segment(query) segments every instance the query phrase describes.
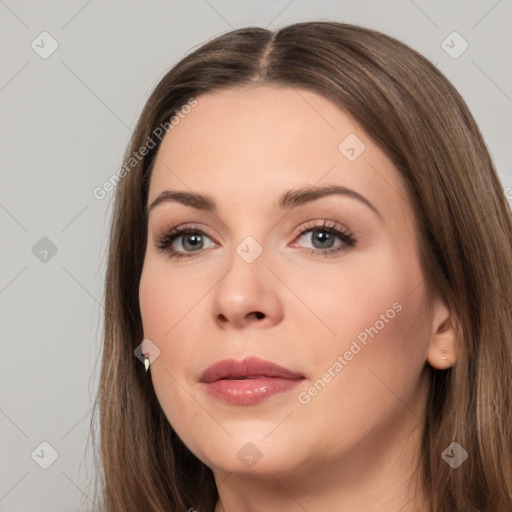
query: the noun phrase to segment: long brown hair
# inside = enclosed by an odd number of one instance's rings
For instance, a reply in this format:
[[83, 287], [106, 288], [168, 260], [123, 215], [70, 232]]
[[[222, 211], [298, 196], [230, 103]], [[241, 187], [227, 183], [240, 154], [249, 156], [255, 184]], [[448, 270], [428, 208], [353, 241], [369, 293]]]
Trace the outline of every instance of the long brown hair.
[[[162, 78], [146, 103], [125, 155], [125, 170], [116, 187], [105, 287], [104, 341], [100, 382], [92, 426], [99, 405], [101, 505], [107, 512], [164, 512], [193, 509], [213, 511], [218, 495], [212, 471], [188, 450], [170, 425], [157, 400], [152, 383], [134, 352], [143, 335], [137, 291], [144, 259], [147, 233], [145, 210], [151, 171], [160, 140], [153, 134], [194, 97], [198, 102], [203, 92], [248, 85], [272, 84], [309, 89], [323, 95], [350, 114], [393, 161], [406, 186], [418, 230], [421, 262], [430, 298], [439, 293], [450, 307], [456, 319], [460, 352], [455, 366], [446, 371], [428, 367], [430, 385], [422, 445], [421, 478], [434, 512], [512, 511], [512, 220], [509, 206], [480, 131], [461, 96], [434, 65], [403, 43], [373, 30], [335, 22], [307, 22], [290, 25], [273, 32], [255, 27], [236, 30], [211, 40], [182, 59]], [[455, 470], [442, 459], [442, 452], [454, 441], [467, 451], [468, 459]], [[130, 161], [148, 142], [148, 136], [156, 143], [143, 157]]]

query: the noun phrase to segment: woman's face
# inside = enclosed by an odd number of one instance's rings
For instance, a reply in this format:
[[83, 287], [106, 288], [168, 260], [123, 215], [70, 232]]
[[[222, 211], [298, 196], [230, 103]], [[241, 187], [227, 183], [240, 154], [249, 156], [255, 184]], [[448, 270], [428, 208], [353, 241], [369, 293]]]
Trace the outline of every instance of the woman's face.
[[[150, 373], [159, 402], [175, 431], [197, 457], [216, 472], [291, 474], [336, 462], [356, 460], [367, 470], [402, 446], [404, 440], [421, 418], [427, 387], [424, 375], [431, 325], [426, 309], [424, 277], [419, 264], [413, 216], [397, 171], [387, 157], [352, 119], [324, 97], [304, 89], [262, 86], [204, 94], [166, 135], [159, 149], [150, 183], [148, 237], [139, 295], [144, 334], [160, 351], [151, 363]], [[210, 384], [201, 381], [203, 372], [212, 364], [225, 359], [240, 361], [253, 355], [294, 372], [295, 380], [269, 376], [265, 369], [251, 369], [243, 380], [239, 374]], [[214, 205], [210, 211], [200, 200], [155, 200], [166, 191], [207, 196]], [[177, 227], [188, 229], [188, 233], [160, 239]], [[327, 187], [339, 187], [338, 193], [323, 194]]]

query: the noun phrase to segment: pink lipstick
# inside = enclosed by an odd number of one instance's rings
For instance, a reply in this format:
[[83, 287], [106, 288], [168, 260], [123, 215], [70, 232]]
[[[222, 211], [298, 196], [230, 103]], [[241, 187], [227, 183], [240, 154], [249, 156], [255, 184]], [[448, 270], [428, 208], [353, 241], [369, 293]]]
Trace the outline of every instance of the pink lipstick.
[[229, 359], [222, 360], [208, 367], [200, 376], [200, 381], [204, 383], [208, 392], [217, 399], [226, 403], [236, 405], [252, 405], [260, 402], [278, 393], [288, 391], [300, 383], [306, 377], [276, 364], [256, 357], [250, 357], [240, 361]]

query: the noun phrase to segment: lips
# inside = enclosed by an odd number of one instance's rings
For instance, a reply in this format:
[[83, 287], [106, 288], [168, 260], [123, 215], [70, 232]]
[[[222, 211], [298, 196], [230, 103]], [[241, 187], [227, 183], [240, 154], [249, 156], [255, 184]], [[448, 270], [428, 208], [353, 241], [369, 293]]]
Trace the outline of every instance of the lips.
[[254, 357], [250, 357], [240, 361], [229, 359], [220, 361], [209, 367], [202, 373], [200, 380], [206, 391], [214, 398], [229, 405], [244, 406], [255, 405], [277, 394], [282, 394], [294, 388], [306, 377], [274, 363]]
[[239, 380], [255, 378], [275, 378], [295, 380], [303, 379], [304, 376], [269, 361], [264, 360], [257, 357], [250, 357], [240, 361], [229, 359], [222, 360], [208, 367], [200, 376], [200, 381], [204, 383], [211, 383], [219, 380], [226, 379]]

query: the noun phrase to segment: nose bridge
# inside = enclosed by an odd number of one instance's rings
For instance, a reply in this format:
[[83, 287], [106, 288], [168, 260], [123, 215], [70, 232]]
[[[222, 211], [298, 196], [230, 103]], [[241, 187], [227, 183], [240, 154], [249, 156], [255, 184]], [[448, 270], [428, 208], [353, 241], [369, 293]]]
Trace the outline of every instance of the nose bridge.
[[214, 313], [216, 318], [234, 325], [240, 326], [247, 322], [266, 319], [266, 323], [277, 321], [281, 311], [275, 283], [273, 282], [271, 273], [267, 267], [268, 259], [261, 244], [250, 234], [235, 246], [229, 262], [230, 269], [221, 280], [215, 290]]
[[222, 298], [225, 303], [239, 304], [243, 307], [247, 307], [250, 303], [257, 307], [258, 301], [258, 297], [262, 294], [266, 279], [268, 282], [268, 270], [265, 265], [266, 261], [266, 257], [263, 253], [263, 247], [258, 243], [254, 237], [250, 236], [243, 239], [239, 244], [235, 246], [233, 252], [229, 261], [230, 267], [229, 271], [219, 284], [218, 291], [222, 294]]
[[233, 219], [233, 223], [229, 229], [230, 247], [233, 252], [230, 256], [230, 264], [233, 270], [240, 268], [241, 270], [250, 272], [254, 267], [258, 268], [259, 272], [267, 270], [264, 263], [267, 261], [267, 255], [264, 251], [264, 245], [266, 245], [265, 251], [268, 251], [269, 226], [265, 224], [264, 220], [261, 215], [258, 215], [258, 203], [251, 201], [244, 204], [238, 198], [234, 204], [238, 208], [231, 210], [237, 212], [237, 218]]

